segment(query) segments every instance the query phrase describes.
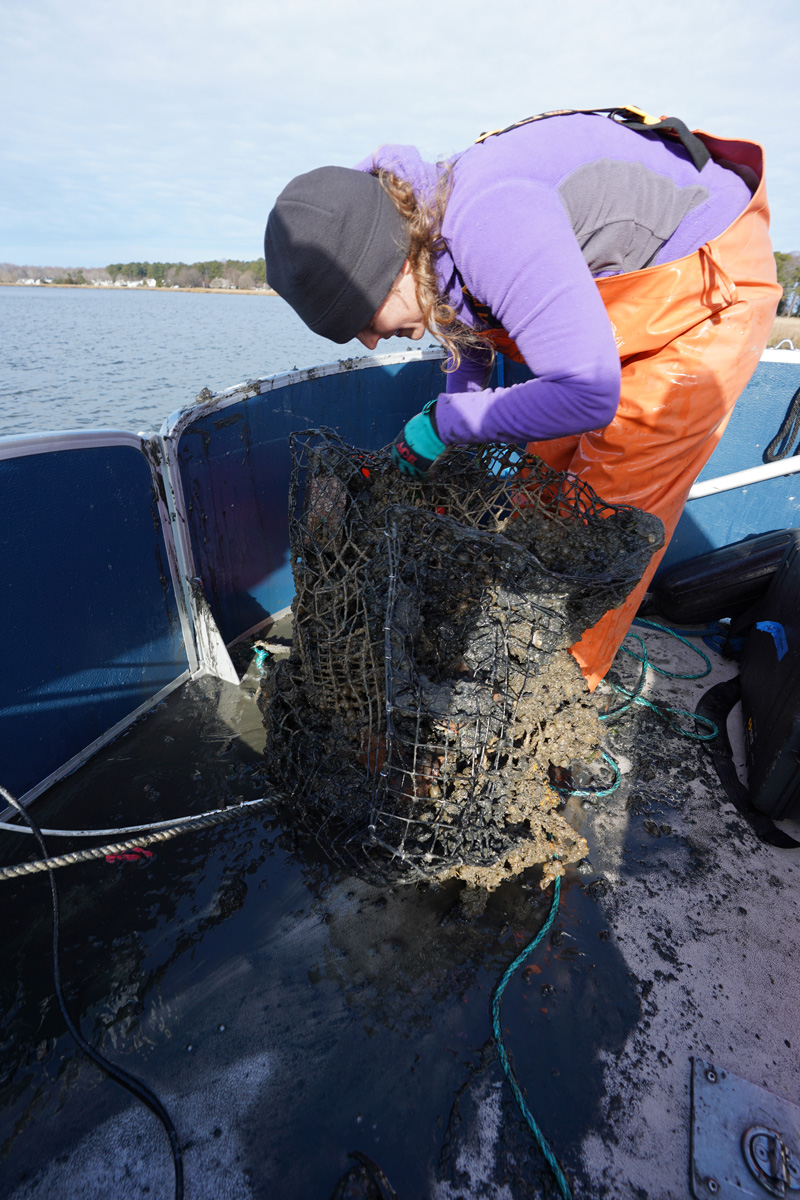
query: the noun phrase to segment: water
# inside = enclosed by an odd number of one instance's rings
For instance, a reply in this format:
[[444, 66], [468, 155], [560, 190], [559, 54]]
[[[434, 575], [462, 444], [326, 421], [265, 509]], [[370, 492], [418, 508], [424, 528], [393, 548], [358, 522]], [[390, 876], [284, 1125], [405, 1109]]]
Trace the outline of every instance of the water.
[[[134, 430], [157, 429], [171, 412], [190, 403], [204, 386], [216, 392], [249, 379], [369, 353], [356, 340], [340, 347], [310, 332], [283, 300], [274, 296], [180, 293], [163, 290], [91, 289], [0, 287], [0, 434], [8, 435], [103, 426]], [[410, 342], [392, 338], [381, 345], [381, 354], [409, 348]]]

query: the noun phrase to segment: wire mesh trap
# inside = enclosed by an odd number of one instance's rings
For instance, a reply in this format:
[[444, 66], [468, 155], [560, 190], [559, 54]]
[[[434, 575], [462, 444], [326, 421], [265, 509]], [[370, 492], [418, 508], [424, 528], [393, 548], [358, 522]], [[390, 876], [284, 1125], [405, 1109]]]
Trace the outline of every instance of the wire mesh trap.
[[588, 852], [586, 845], [555, 809], [560, 799], [550, 786], [550, 771], [595, 754], [600, 737], [600, 701], [590, 694], [568, 647], [606, 611], [624, 600], [664, 538], [659, 519], [630, 507], [604, 504], [587, 485], [505, 445], [452, 451], [434, 479], [419, 483], [397, 473], [387, 449], [375, 453], [353, 449], [328, 430], [311, 430], [291, 438], [290, 543], [296, 590], [292, 655], [265, 673], [259, 700], [267, 732], [265, 759], [276, 784], [291, 796], [296, 817], [334, 857], [380, 878], [443, 879], [453, 876], [487, 889], [532, 863], [545, 863], [543, 885]]

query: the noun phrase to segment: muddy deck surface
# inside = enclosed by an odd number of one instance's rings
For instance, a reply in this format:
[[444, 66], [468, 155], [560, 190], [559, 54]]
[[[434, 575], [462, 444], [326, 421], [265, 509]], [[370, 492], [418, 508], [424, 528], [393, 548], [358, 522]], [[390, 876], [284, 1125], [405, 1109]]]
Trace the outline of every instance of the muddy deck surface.
[[[146, 862], [84, 864], [59, 871], [63, 990], [85, 1036], [103, 1053], [143, 1079], [170, 1111], [184, 1147], [187, 1198], [328, 1200], [355, 1149], [379, 1163], [401, 1200], [524, 1200], [558, 1194], [507, 1089], [491, 1040], [490, 994], [506, 966], [537, 931], [549, 908], [535, 869], [497, 889], [482, 915], [467, 920], [459, 903], [460, 885], [379, 889], [330, 869], [319, 846], [296, 840], [277, 810], [159, 845]], [[624, 770], [621, 790], [594, 805], [571, 799], [564, 813], [590, 844], [590, 856], [564, 879], [561, 909], [549, 937], [507, 989], [502, 1009], [506, 1043], [533, 1111], [565, 1169], [577, 1198], [689, 1197], [689, 1085], [691, 1056], [698, 1055], [794, 1101], [798, 1101], [800, 860], [797, 852], [763, 846], [728, 803], [702, 747], [665, 731], [658, 718], [639, 708], [608, 732], [607, 745]], [[0, 985], [0, 1175], [2, 1195], [16, 1199], [172, 1196], [172, 1166], [166, 1138], [158, 1122], [81, 1055], [67, 1034], [53, 995], [49, 886], [45, 874], [3, 884], [3, 970]], [[171, 817], [269, 793], [261, 762], [263, 734], [250, 675], [240, 689], [209, 680], [191, 684], [35, 804], [34, 813], [44, 826], [109, 826]], [[651, 695], [679, 695], [685, 709], [734, 668], [716, 657], [713, 676], [693, 684], [652, 683]], [[29, 838], [2, 834], [0, 862], [13, 863], [29, 855]], [[652, 656], [681, 665], [684, 651], [648, 633]]]

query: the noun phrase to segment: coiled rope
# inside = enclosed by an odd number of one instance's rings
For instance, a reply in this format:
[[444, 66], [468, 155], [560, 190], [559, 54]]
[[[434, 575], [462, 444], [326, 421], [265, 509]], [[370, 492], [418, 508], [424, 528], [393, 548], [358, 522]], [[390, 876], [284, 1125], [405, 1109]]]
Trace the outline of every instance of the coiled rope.
[[[678, 631], [638, 617], [634, 623], [638, 626], [670, 634], [702, 658], [705, 665], [702, 671], [685, 673], [671, 672], [651, 662], [643, 638], [635, 633], [628, 633], [627, 637], [635, 639], [641, 650], [640, 654], [623, 644], [620, 649], [642, 664], [642, 668], [634, 689], [628, 689], [621, 685], [607, 681], [614, 691], [623, 698], [623, 703], [614, 709], [600, 714], [600, 720], [608, 722], [617, 719], [626, 713], [635, 704], [648, 708], [664, 719], [671, 729], [680, 735], [700, 741], [710, 741], [717, 737], [718, 731], [716, 724], [712, 720], [694, 713], [653, 702], [642, 695], [648, 669], [667, 678], [692, 680], [705, 677], [711, 670], [711, 663], [707, 655], [687, 638], [691, 636], [705, 636], [716, 631], [712, 629], [698, 631], [695, 635], [690, 631]], [[582, 789], [551, 783], [551, 787], [560, 794], [598, 799], [610, 795], [620, 787], [621, 775], [618, 765], [610, 754], [603, 750], [601, 755], [613, 772], [612, 782], [607, 786], [599, 788]], [[675, 721], [674, 717], [686, 717], [695, 722], [700, 722], [708, 728], [708, 733], [699, 733], [683, 727]]]
[[[719, 731], [713, 721], [688, 711], [654, 703], [641, 695], [648, 669], [667, 678], [690, 680], [702, 678], [711, 672], [711, 662], [705, 653], [682, 633], [639, 617], [633, 622], [637, 626], [669, 634], [702, 658], [705, 665], [703, 670], [685, 673], [671, 672], [651, 662], [643, 639], [637, 633], [628, 633], [628, 637], [639, 643], [641, 654], [623, 644], [621, 650], [642, 664], [640, 676], [635, 687], [630, 690], [619, 684], [609, 682], [614, 691], [623, 698], [623, 703], [615, 709], [601, 715], [601, 720], [610, 721], [620, 717], [635, 704], [648, 708], [664, 719], [677, 734], [699, 741], [713, 741]], [[701, 722], [709, 732], [698, 733], [673, 720], [684, 716], [694, 723]], [[708, 631], [702, 631], [699, 636]]]

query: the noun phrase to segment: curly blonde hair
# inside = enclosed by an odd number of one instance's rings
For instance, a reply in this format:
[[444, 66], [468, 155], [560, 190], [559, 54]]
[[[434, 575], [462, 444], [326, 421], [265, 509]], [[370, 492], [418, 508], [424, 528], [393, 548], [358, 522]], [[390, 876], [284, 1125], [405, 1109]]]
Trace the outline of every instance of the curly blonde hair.
[[417, 298], [427, 330], [445, 347], [447, 355], [442, 369], [447, 372], [458, 370], [463, 352], [479, 348], [485, 355], [488, 350], [494, 362], [494, 348], [492, 343], [458, 318], [452, 305], [440, 296], [434, 264], [435, 260], [446, 248], [441, 232], [444, 215], [452, 184], [452, 166], [448, 165], [441, 173], [432, 203], [422, 202], [410, 183], [387, 169], [374, 166], [372, 172], [379, 180], [407, 227], [410, 240], [408, 258], [415, 284]]

